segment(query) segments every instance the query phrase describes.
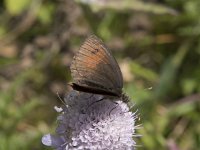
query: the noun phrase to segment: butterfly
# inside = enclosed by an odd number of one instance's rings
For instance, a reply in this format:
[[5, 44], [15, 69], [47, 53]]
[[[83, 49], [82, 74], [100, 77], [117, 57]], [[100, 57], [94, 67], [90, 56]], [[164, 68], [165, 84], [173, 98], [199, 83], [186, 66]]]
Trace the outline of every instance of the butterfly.
[[111, 96], [122, 97], [123, 80], [122, 73], [118, 64], [111, 52], [103, 43], [99, 38], [94, 35], [90, 35], [81, 46], [79, 50], [75, 55], [70, 66], [71, 74], [73, 79], [73, 83], [71, 85], [74, 90], [91, 93]]

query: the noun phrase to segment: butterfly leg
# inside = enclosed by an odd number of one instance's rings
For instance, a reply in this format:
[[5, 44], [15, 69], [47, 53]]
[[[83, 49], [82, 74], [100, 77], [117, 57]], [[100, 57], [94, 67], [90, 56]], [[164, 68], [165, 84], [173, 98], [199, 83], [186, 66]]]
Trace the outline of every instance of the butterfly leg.
[[100, 99], [91, 103], [87, 108], [86, 110], [87, 112], [89, 108], [96, 103], [100, 102], [106, 99], [104, 97]]
[[115, 102], [111, 101], [116, 104], [115, 107], [114, 107], [110, 110], [109, 115], [110, 116], [112, 111], [118, 107], [120, 105], [116, 102]]

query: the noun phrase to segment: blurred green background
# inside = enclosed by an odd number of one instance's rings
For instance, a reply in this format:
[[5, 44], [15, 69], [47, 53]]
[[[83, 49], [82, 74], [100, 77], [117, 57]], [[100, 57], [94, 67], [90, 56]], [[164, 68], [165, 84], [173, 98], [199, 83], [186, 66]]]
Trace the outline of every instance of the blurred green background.
[[70, 89], [67, 83], [71, 81], [69, 65], [75, 52], [78, 50], [81, 44], [88, 35], [94, 34], [101, 38], [113, 53], [120, 65], [124, 78], [124, 90], [136, 104], [133, 111], [137, 110], [140, 117], [136, 124], [142, 124], [142, 128], [136, 131], [143, 136], [134, 138], [139, 146], [137, 150], [197, 150], [200, 146], [200, 0], [126, 0], [122, 1], [118, 0], [45, 0], [1, 0], [0, 3], [0, 150], [30, 150], [51, 149], [41, 144], [41, 136], [49, 132], [54, 133], [56, 126], [56, 116], [58, 115], [54, 110], [55, 105], [60, 106], [62, 105], [56, 94], [57, 92], [63, 97]]

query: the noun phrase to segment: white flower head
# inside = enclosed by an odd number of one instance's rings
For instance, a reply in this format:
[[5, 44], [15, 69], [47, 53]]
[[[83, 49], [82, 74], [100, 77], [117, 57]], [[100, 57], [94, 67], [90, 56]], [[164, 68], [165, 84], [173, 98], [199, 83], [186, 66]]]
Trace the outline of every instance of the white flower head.
[[133, 150], [136, 143], [132, 138], [135, 132], [135, 121], [136, 117], [135, 114], [129, 111], [129, 107], [122, 100], [123, 97], [114, 99], [109, 97], [95, 94], [73, 91], [72, 91], [65, 97], [65, 101], [68, 106], [64, 107], [57, 119], [58, 121], [58, 126], [56, 130], [56, 135], [46, 134], [42, 139], [42, 143], [47, 146], [51, 146], [58, 150]]

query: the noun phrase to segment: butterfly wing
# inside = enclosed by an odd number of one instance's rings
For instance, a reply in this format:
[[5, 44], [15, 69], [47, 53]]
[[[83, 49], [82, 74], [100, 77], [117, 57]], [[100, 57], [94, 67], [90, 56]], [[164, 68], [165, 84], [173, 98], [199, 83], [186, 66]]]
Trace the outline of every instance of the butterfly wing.
[[102, 42], [100, 39], [93, 35], [92, 35], [83, 43], [78, 52], [74, 57], [71, 65], [70, 68], [74, 82], [72, 86], [74, 89], [82, 91], [88, 91], [92, 93], [96, 93], [103, 94], [103, 93], [113, 95], [121, 95], [122, 92], [123, 82], [122, 74], [117, 62], [110, 52]]

